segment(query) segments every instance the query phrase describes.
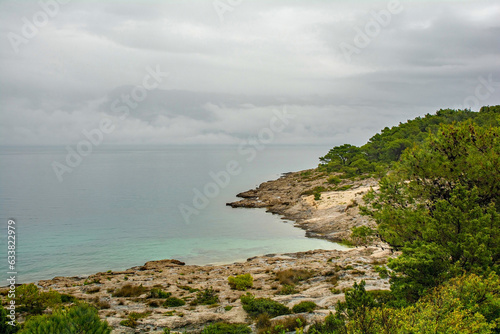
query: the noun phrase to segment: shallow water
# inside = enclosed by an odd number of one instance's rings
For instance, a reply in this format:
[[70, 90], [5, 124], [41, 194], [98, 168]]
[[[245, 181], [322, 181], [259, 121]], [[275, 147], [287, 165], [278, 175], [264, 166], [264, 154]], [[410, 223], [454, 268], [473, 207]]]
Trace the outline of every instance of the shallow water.
[[[27, 282], [59, 276], [80, 275], [109, 270], [121, 270], [153, 260], [175, 258], [190, 264], [227, 263], [262, 254], [303, 251], [313, 249], [338, 249], [343, 247], [323, 240], [305, 238], [304, 231], [261, 209], [235, 209], [225, 206], [226, 202], [234, 201], [237, 193], [253, 188], [264, 181], [279, 177], [281, 173], [316, 167], [318, 157], [328, 152], [328, 147], [289, 146], [269, 147], [259, 152], [253, 161], [246, 161], [249, 156], [240, 155], [236, 147], [207, 146], [173, 147], [143, 146], [121, 147], [99, 147], [59, 182], [51, 166], [52, 161], [64, 162], [66, 151], [65, 147], [4, 147], [0, 149], [0, 222], [4, 233], [0, 246], [7, 259], [7, 219], [14, 218], [16, 222], [16, 242], [18, 282]], [[238, 162], [242, 172], [230, 177], [229, 181], [218, 186], [219, 194], [208, 200], [208, 205], [191, 216], [188, 224], [179, 211], [180, 203], [192, 207], [196, 188], [203, 193], [205, 185], [213, 181], [209, 173], [224, 171], [231, 160]], [[8, 272], [6, 261], [0, 261], [0, 273]]]

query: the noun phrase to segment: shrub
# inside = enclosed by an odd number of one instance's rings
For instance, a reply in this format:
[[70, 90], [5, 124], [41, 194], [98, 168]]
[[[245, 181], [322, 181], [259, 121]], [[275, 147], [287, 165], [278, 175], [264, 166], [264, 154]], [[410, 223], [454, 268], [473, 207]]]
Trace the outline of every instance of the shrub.
[[17, 332], [19, 327], [18, 323], [14, 322], [14, 326], [13, 326], [7, 322], [12, 322], [12, 319], [8, 318], [8, 315], [9, 311], [5, 309], [1, 304], [0, 307], [0, 333], [7, 334], [12, 334]]
[[156, 300], [152, 300], [150, 301], [149, 301], [147, 305], [150, 307], [155, 308], [159, 307], [160, 305], [158, 301]]
[[298, 293], [298, 290], [296, 290], [294, 285], [288, 285], [286, 284], [282, 286], [281, 290], [276, 293], [279, 295], [289, 295]]
[[269, 328], [271, 327], [271, 323], [269, 315], [267, 313], [263, 313], [263, 314], [258, 315], [256, 319], [255, 325], [258, 330], [258, 332], [264, 332]]
[[101, 321], [99, 317], [96, 309], [89, 305], [84, 303], [80, 303], [78, 304], [66, 309], [57, 309], [51, 314], [47, 314], [31, 317], [25, 323], [23, 328], [19, 333], [24, 334], [47, 333], [85, 333], [108, 334], [111, 332], [111, 328], [106, 321]]
[[[324, 320], [323, 322], [317, 322], [313, 324], [309, 327], [308, 333], [314, 334], [327, 333], [340, 333], [339, 329], [343, 330], [342, 326], [343, 324], [338, 321], [332, 313], [330, 313]], [[341, 332], [345, 334], [345, 330]]]
[[314, 200], [318, 201], [319, 200], [321, 199], [321, 193], [314, 193]]
[[375, 233], [375, 231], [369, 227], [365, 226], [361, 226], [357, 227], [353, 227], [351, 230], [351, 235], [350, 237], [354, 245], [366, 245], [372, 240]]
[[379, 274], [380, 278], [385, 279], [389, 277], [389, 273], [387, 268], [384, 266], [380, 266], [376, 265], [373, 267], [375, 271]]
[[109, 301], [104, 299], [100, 299], [96, 297], [96, 299], [94, 301], [94, 306], [99, 309], [108, 309], [112, 306], [111, 305]]
[[249, 274], [243, 274], [241, 275], [237, 275], [236, 277], [230, 276], [228, 279], [228, 284], [230, 285], [231, 289], [235, 290], [244, 291], [253, 286], [253, 277]]
[[207, 288], [207, 289], [198, 292], [195, 299], [191, 303], [191, 305], [211, 305], [215, 304], [219, 302], [219, 299], [215, 291], [211, 288]]
[[152, 288], [150, 292], [148, 298], [156, 298], [163, 299], [167, 298], [171, 296], [171, 293], [169, 292], [165, 292], [162, 290], [158, 288]]
[[230, 323], [215, 323], [207, 326], [203, 329], [202, 334], [249, 334], [251, 333], [251, 329], [246, 324]]
[[252, 317], [256, 317], [261, 314], [265, 313], [269, 315], [270, 317], [274, 317], [282, 315], [289, 314], [290, 312], [289, 308], [282, 304], [271, 299], [267, 298], [255, 298], [252, 294], [248, 294], [241, 297], [241, 301], [243, 305], [243, 309]]
[[330, 176], [327, 180], [328, 183], [331, 184], [338, 185], [341, 181], [341, 179], [339, 177], [335, 176]]
[[16, 304], [19, 310], [34, 314], [40, 314], [48, 307], [61, 303], [61, 298], [59, 293], [55, 291], [50, 291], [46, 292], [39, 290], [39, 288], [32, 283], [19, 286], [16, 289]]
[[306, 319], [302, 316], [294, 316], [292, 317], [288, 317], [283, 319], [272, 321], [270, 322], [269, 326], [265, 327], [261, 327], [257, 333], [274, 334], [280, 334], [284, 333], [289, 332], [303, 333], [303, 326], [307, 324]]
[[293, 285], [303, 280], [305, 280], [313, 276], [312, 272], [306, 270], [298, 269], [288, 269], [276, 273], [276, 276], [280, 283], [284, 285]]
[[316, 303], [315, 303], [311, 301], [303, 301], [298, 304], [294, 305], [292, 309], [293, 313], [309, 313], [313, 311], [317, 307]]
[[113, 294], [114, 297], [128, 297], [139, 296], [145, 292], [146, 290], [142, 285], [138, 286], [134, 286], [130, 284], [127, 284], [116, 290]]
[[181, 299], [174, 297], [168, 297], [163, 304], [163, 306], [168, 307], [176, 307], [183, 306], [187, 303], [182, 299]]
[[75, 297], [68, 294], [60, 294], [60, 298], [62, 303], [71, 303], [75, 301], [76, 299]]

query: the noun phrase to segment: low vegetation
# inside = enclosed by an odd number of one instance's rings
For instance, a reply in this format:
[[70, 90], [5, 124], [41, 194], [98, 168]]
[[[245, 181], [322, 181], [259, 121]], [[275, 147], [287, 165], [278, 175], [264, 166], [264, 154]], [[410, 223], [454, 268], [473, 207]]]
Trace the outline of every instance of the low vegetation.
[[245, 291], [249, 288], [253, 287], [253, 277], [249, 274], [244, 274], [240, 275], [235, 276], [237, 277], [230, 276], [228, 279], [228, 284], [230, 285], [231, 289], [241, 291]]
[[164, 291], [158, 288], [154, 288], [150, 290], [148, 298], [164, 299], [169, 297], [173, 294], [169, 292], [164, 292]]
[[111, 332], [111, 328], [106, 321], [101, 321], [99, 317], [96, 309], [89, 305], [84, 303], [79, 303], [66, 309], [62, 308], [58, 308], [50, 314], [47, 314], [31, 317], [25, 322], [23, 328], [18, 332], [21, 334], [49, 333], [86, 333], [107, 334]]
[[207, 326], [202, 330], [202, 334], [249, 334], [252, 332], [249, 326], [245, 324], [231, 323], [215, 323]]
[[309, 313], [316, 309], [317, 307], [316, 303], [315, 303], [311, 301], [303, 301], [293, 306], [292, 311], [294, 313]]
[[[434, 115], [429, 115], [383, 131], [370, 139], [368, 144], [360, 148], [346, 145], [332, 149], [322, 160], [321, 170], [342, 170], [345, 178], [367, 172], [372, 173], [384, 166], [391, 167], [391, 173], [381, 178], [379, 191], [370, 191], [364, 198], [366, 205], [361, 207], [363, 213], [374, 218], [378, 226], [376, 233], [384, 241], [402, 253], [399, 257], [389, 260], [386, 266], [375, 265], [374, 269], [383, 277], [390, 277], [391, 291], [366, 292], [364, 281], [345, 292], [345, 301], [337, 303], [336, 312], [309, 328], [309, 333], [380, 333], [384, 334], [423, 333], [500, 333], [500, 182], [500, 106], [481, 108], [479, 113], [463, 110], [441, 110]], [[352, 232], [359, 239], [372, 236], [368, 230], [358, 230]]]
[[199, 305], [213, 305], [219, 303], [219, 299], [217, 294], [215, 290], [214, 289], [210, 287], [202, 291], [198, 291], [196, 297], [190, 304], [194, 306]]
[[131, 284], [127, 284], [117, 289], [113, 294], [114, 297], [136, 297], [141, 295], [145, 293], [147, 289], [142, 286], [143, 285], [135, 286]]
[[300, 269], [289, 269], [281, 271], [280, 271], [276, 273], [276, 277], [282, 285], [294, 285], [313, 276], [313, 273], [309, 271]]
[[183, 306], [187, 303], [182, 299], [180, 299], [176, 297], [171, 296], [166, 298], [163, 304], [164, 307], [178, 307]]
[[243, 305], [243, 309], [252, 317], [256, 317], [262, 314], [266, 314], [271, 317], [274, 317], [287, 314], [290, 314], [290, 309], [284, 305], [269, 298], [256, 298], [248, 293], [240, 298]]

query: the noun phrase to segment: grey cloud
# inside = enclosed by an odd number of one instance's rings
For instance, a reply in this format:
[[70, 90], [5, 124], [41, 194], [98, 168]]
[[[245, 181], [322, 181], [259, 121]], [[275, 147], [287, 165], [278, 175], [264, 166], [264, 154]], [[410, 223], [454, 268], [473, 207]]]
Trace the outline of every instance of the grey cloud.
[[[401, 1], [404, 8], [372, 41], [348, 62], [339, 47], [340, 43], [353, 43], [357, 27], [363, 28], [372, 17], [370, 12], [385, 9], [389, 1], [245, 1], [224, 14], [224, 22], [220, 21], [211, 1], [119, 1], [93, 2], [72, 1], [61, 7], [59, 13], [16, 53], [11, 49], [9, 33], [21, 34], [23, 16], [29, 19], [41, 8], [37, 1], [0, 0], [0, 144], [70, 144], [79, 139], [83, 129], [92, 129], [104, 116], [113, 119], [117, 128], [106, 140], [110, 143], [236, 143], [256, 134], [269, 120], [273, 111], [287, 106], [298, 117], [277, 139], [278, 143], [360, 144], [382, 128], [441, 108], [462, 106], [467, 97], [473, 95], [481, 77], [493, 76], [494, 93], [479, 102], [486, 104], [500, 104], [500, 46], [498, 42], [500, 5], [495, 1]], [[110, 104], [141, 83], [148, 67], [158, 66], [171, 74], [123, 119], [117, 118]]]

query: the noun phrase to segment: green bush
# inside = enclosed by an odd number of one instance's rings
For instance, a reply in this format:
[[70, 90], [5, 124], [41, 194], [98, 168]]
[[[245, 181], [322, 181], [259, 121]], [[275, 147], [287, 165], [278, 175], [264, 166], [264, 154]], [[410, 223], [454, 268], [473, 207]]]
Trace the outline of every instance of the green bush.
[[181, 299], [174, 297], [171, 296], [171, 297], [166, 298], [165, 302], [163, 304], [164, 307], [178, 307], [183, 306], [187, 303], [182, 299]]
[[253, 286], [253, 277], [249, 274], [243, 274], [241, 275], [237, 275], [236, 277], [230, 276], [228, 279], [228, 284], [230, 285], [231, 289], [235, 290], [244, 291]]
[[280, 316], [281, 315], [290, 314], [289, 308], [282, 304], [271, 299], [267, 298], [256, 298], [252, 295], [248, 293], [240, 298], [243, 305], [243, 309], [252, 317], [256, 317], [261, 314], [265, 313], [272, 317]]
[[152, 298], [163, 299], [167, 298], [171, 296], [171, 293], [169, 292], [165, 292], [162, 290], [158, 288], [152, 288], [150, 292], [148, 298]]
[[80, 303], [78, 304], [66, 309], [57, 309], [51, 314], [47, 314], [31, 317], [24, 324], [24, 328], [18, 333], [25, 334], [37, 334], [44, 333], [71, 334], [76, 333], [99, 334], [109, 334], [112, 329], [106, 321], [101, 321], [99, 317], [96, 309], [89, 305], [84, 303]]
[[379, 274], [380, 278], [385, 279], [389, 277], [389, 273], [388, 269], [384, 266], [380, 266], [376, 265], [373, 267], [375, 271]]
[[145, 292], [146, 290], [142, 285], [138, 286], [134, 286], [130, 284], [127, 284], [122, 287], [116, 290], [113, 294], [114, 297], [130, 297], [139, 296]]
[[372, 240], [375, 233], [375, 231], [369, 227], [367, 226], [361, 226], [357, 227], [353, 227], [351, 230], [351, 235], [350, 237], [354, 245], [366, 245]]
[[14, 322], [14, 326], [8, 323], [12, 321], [12, 319], [8, 318], [9, 311], [4, 308], [4, 307], [0, 305], [0, 333], [5, 334], [12, 334], [17, 332], [19, 328], [19, 324], [16, 322]]
[[341, 179], [337, 176], [330, 176], [327, 180], [328, 183], [331, 184], [338, 185], [341, 181]]
[[292, 311], [294, 313], [309, 313], [316, 309], [317, 307], [316, 303], [315, 303], [311, 301], [303, 301], [293, 306]]
[[318, 201], [319, 200], [321, 199], [321, 193], [314, 193], [314, 200]]
[[191, 303], [191, 305], [211, 305], [215, 304], [219, 302], [219, 299], [216, 293], [216, 291], [211, 288], [207, 288], [207, 289], [198, 292], [195, 299]]
[[207, 326], [203, 329], [202, 334], [249, 334], [251, 333], [251, 329], [246, 324], [230, 323], [215, 323]]
[[60, 298], [62, 303], [71, 303], [75, 301], [76, 299], [75, 297], [68, 294], [60, 294]]
[[32, 283], [19, 286], [16, 289], [16, 303], [18, 310], [27, 312], [33, 314], [40, 314], [47, 308], [55, 305], [61, 302], [61, 297], [59, 293], [55, 291], [50, 291], [46, 292], [42, 291], [36, 286]]

